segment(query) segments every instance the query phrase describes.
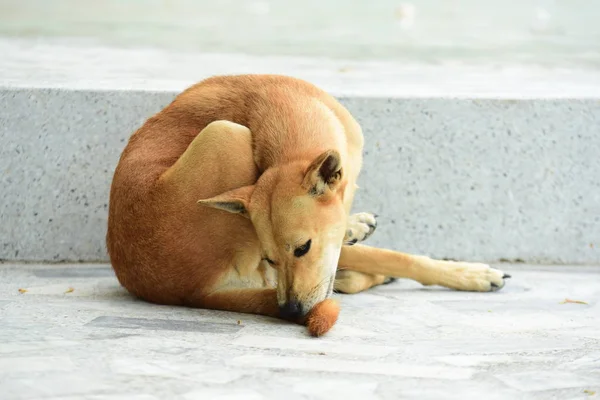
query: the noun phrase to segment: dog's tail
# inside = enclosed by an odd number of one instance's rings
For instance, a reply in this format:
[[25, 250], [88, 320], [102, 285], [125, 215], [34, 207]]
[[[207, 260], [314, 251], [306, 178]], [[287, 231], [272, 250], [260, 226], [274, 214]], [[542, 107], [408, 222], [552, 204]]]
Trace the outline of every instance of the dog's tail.
[[317, 337], [321, 336], [330, 330], [337, 321], [340, 310], [339, 303], [333, 299], [329, 298], [317, 304], [310, 312], [307, 318], [306, 324], [311, 335]]

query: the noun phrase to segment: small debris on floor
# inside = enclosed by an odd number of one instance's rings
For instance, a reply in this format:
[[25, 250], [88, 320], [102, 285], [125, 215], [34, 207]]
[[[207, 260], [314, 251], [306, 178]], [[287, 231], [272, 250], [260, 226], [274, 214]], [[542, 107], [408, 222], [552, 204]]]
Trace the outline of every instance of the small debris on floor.
[[72, 293], [75, 289], [71, 287], [69, 287], [65, 292], [65, 294]]
[[27, 292], [28, 290], [26, 289], [20, 288], [18, 289], [19, 293], [23, 294]]
[[574, 304], [580, 304], [587, 305], [588, 303], [584, 301], [568, 299], [568, 298], [563, 301], [559, 303], [562, 304], [569, 304], [567, 303]]

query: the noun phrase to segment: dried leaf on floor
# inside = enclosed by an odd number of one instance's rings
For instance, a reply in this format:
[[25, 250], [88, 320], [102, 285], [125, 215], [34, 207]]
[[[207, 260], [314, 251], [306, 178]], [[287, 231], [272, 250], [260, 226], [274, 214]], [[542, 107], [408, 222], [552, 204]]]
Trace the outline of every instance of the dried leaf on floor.
[[567, 303], [574, 304], [580, 304], [587, 305], [588, 303], [584, 301], [579, 300], [575, 300], [569, 299], [568, 298], [563, 301], [559, 303], [562, 304], [569, 304]]
[[65, 292], [65, 294], [70, 293], [72, 293], [75, 289], [71, 287], [69, 287]]
[[18, 289], [19, 293], [23, 294], [27, 292], [28, 290], [26, 289], [20, 288]]

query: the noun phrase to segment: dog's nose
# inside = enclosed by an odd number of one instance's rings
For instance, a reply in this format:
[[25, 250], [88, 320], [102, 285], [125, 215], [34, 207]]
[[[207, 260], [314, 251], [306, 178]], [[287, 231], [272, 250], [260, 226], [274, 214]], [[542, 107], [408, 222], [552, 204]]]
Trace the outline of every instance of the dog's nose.
[[281, 318], [293, 320], [298, 318], [302, 316], [303, 312], [301, 303], [297, 301], [290, 301], [279, 307], [280, 311]]

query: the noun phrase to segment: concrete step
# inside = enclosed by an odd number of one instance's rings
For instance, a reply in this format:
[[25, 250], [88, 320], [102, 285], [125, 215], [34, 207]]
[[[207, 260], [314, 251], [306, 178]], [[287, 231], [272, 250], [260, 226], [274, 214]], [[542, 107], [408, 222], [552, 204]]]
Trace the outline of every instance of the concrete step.
[[366, 136], [365, 162], [354, 209], [380, 214], [380, 224], [371, 244], [438, 257], [489, 261], [518, 260], [534, 263], [599, 263], [600, 255], [600, 74], [596, 71], [555, 70], [518, 67], [495, 70], [484, 66], [409, 66], [386, 62], [352, 62], [295, 58], [169, 53], [158, 50], [127, 50], [11, 40], [0, 41], [2, 79], [0, 93], [0, 161], [2, 200], [0, 204], [0, 259], [27, 261], [104, 261], [107, 257], [104, 242], [109, 187], [116, 162], [131, 133], [187, 86], [210, 75], [223, 73], [276, 72], [308, 79], [339, 97], [362, 124]]

